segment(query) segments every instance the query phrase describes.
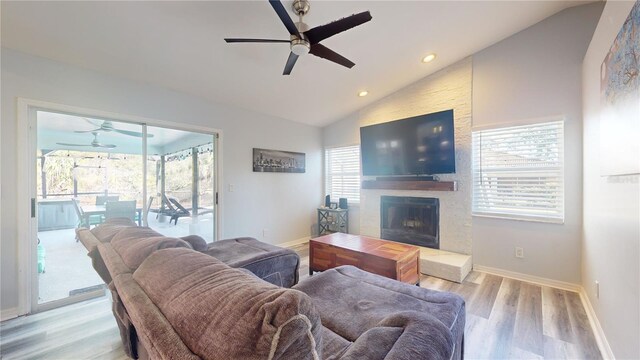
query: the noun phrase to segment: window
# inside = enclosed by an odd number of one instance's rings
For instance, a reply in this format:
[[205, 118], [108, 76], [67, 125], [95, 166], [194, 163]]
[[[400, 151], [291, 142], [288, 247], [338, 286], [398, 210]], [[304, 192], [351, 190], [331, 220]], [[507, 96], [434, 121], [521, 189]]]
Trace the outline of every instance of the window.
[[330, 195], [333, 201], [337, 201], [338, 198], [347, 198], [349, 203], [359, 203], [360, 199], [360, 145], [325, 149], [325, 169], [326, 193]]
[[564, 205], [563, 162], [564, 136], [563, 121], [554, 121], [527, 125], [477, 131], [472, 133], [473, 151], [473, 214], [514, 219], [564, 223]]

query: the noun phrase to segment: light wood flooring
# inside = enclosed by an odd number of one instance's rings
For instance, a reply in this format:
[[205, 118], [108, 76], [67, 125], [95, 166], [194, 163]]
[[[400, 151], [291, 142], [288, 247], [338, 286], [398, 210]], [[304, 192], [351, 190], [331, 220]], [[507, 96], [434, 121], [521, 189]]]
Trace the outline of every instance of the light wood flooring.
[[[570, 292], [473, 271], [462, 284], [422, 275], [421, 287], [458, 293], [466, 300], [465, 359], [597, 359], [601, 358], [594, 336], [578, 294]], [[127, 359], [122, 349], [117, 327], [111, 312], [110, 298], [104, 297], [33, 315], [6, 321], [0, 324], [0, 359]], [[308, 277], [308, 249], [306, 244], [292, 248], [300, 254], [302, 262], [300, 273], [301, 280]]]

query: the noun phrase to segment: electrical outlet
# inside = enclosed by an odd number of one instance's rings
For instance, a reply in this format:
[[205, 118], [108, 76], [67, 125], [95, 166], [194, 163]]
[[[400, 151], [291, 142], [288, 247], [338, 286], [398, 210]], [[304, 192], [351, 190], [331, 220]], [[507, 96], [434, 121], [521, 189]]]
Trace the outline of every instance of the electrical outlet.
[[228, 185], [229, 189], [229, 192], [234, 192], [235, 188], [234, 184], [230, 184]]
[[515, 257], [518, 258], [524, 258], [524, 252], [522, 247], [516, 247], [515, 250]]
[[599, 296], [600, 290], [599, 281], [596, 280], [595, 283], [595, 292], [596, 298], [598, 298], [599, 300]]
[[267, 238], [269, 234], [269, 230], [267, 229], [263, 229], [263, 239], [267, 239]]

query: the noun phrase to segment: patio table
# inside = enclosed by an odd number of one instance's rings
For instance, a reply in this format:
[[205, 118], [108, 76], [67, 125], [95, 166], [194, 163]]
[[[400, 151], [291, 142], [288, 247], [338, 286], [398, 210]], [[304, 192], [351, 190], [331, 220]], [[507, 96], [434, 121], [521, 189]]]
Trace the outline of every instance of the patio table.
[[[106, 215], [106, 205], [83, 205], [82, 208], [84, 216], [85, 223], [89, 224], [89, 217], [93, 215]], [[138, 226], [142, 226], [142, 208], [136, 208]]]

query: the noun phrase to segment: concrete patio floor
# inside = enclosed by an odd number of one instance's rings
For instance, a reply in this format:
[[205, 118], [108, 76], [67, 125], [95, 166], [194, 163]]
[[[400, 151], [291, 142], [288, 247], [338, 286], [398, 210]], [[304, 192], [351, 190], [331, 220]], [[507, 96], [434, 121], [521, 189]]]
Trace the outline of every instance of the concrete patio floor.
[[[39, 286], [39, 303], [44, 303], [65, 298], [70, 296], [70, 292], [81, 293], [88, 288], [105, 284], [91, 266], [91, 261], [84, 246], [75, 240], [75, 229], [64, 229], [38, 232], [38, 236], [45, 250], [45, 272], [38, 274]], [[188, 217], [180, 218], [177, 225], [169, 224], [169, 219], [156, 219], [156, 213], [149, 213], [149, 226], [165, 236], [178, 237], [194, 234], [200, 235], [208, 242], [212, 242], [214, 238], [213, 218], [212, 214], [207, 214], [194, 219]]]

